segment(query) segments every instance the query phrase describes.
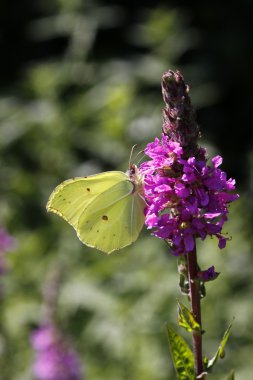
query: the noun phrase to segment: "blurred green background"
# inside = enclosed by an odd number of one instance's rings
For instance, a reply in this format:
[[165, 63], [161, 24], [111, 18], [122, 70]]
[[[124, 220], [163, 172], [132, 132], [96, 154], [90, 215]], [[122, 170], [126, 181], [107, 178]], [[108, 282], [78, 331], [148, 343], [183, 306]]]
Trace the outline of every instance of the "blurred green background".
[[[161, 74], [168, 69], [180, 69], [191, 89], [192, 102], [196, 108], [202, 135], [202, 145], [206, 146], [210, 155], [222, 154], [224, 158], [223, 168], [237, 181], [241, 198], [231, 206], [231, 218], [225, 229], [233, 238], [224, 251], [218, 251], [216, 241], [209, 240], [199, 245], [199, 263], [204, 268], [214, 265], [221, 274], [217, 280], [207, 285], [207, 296], [203, 301], [204, 353], [209, 357], [213, 355], [225, 330], [234, 315], [235, 320], [225, 359], [219, 363], [211, 379], [225, 379], [231, 369], [235, 368], [237, 380], [252, 378], [253, 318], [252, 292], [253, 288], [252, 241], [253, 149], [252, 138], [252, 33], [253, 2], [245, 0], [235, 5], [212, 1], [138, 1], [135, 5], [129, 0], [87, 0], [24, 0], [19, 2], [0, 1], [0, 141], [1, 157], [0, 222], [16, 239], [16, 250], [8, 255], [8, 272], [1, 280], [3, 289], [0, 304], [0, 380], [32, 380], [31, 367], [34, 357], [29, 341], [31, 330], [44, 320], [43, 296], [46, 286], [52, 286], [54, 273], [60, 272], [59, 295], [56, 313], [57, 324], [79, 353], [88, 380], [156, 380], [175, 379], [166, 338], [165, 323], [176, 324], [176, 298], [182, 299], [179, 291], [176, 259], [169, 254], [165, 245], [144, 231], [137, 243], [109, 257], [82, 245], [69, 225], [56, 216], [45, 212], [45, 204], [53, 188], [63, 180], [113, 169], [126, 170], [132, 145], [137, 143], [140, 150], [160, 132], [162, 122], [161, 113], [163, 106], [160, 86]], [[191, 338], [177, 328], [187, 339]]]

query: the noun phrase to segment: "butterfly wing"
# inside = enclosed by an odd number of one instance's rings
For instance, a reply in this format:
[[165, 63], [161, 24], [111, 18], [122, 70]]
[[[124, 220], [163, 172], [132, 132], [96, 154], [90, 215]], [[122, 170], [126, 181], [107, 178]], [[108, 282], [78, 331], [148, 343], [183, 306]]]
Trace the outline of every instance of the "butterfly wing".
[[54, 212], [63, 218], [77, 230], [80, 217], [91, 202], [95, 200], [101, 193], [105, 192], [116, 184], [126, 180], [128, 178], [125, 173], [118, 171], [111, 171], [90, 176], [70, 179], [65, 181], [55, 188], [50, 197], [47, 204], [47, 211]]
[[91, 202], [80, 217], [77, 229], [78, 236], [81, 241], [87, 245], [98, 249], [108, 254], [115, 250], [122, 248], [130, 244], [136, 240], [144, 224], [144, 213], [145, 203], [138, 193], [133, 193], [134, 186], [126, 174], [126, 180], [117, 183], [102, 193]]

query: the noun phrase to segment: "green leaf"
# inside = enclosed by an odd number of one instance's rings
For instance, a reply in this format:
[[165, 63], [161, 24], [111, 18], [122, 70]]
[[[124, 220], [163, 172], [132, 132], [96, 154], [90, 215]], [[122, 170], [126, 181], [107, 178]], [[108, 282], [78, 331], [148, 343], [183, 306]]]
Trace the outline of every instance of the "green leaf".
[[232, 370], [229, 375], [227, 379], [228, 380], [235, 380], [234, 374], [234, 370]]
[[201, 329], [199, 323], [196, 321], [194, 316], [192, 312], [185, 306], [180, 302], [178, 300], [178, 322], [181, 327], [185, 328], [188, 332], [192, 332], [192, 331], [201, 333]]
[[[222, 359], [223, 359], [225, 355], [225, 351], [224, 349], [232, 328], [233, 320], [225, 332], [220, 344], [216, 353], [212, 359], [208, 360], [205, 359], [204, 362], [205, 365], [207, 370], [212, 368], [219, 358]], [[233, 380], [233, 377], [232, 378]]]
[[178, 335], [172, 328], [167, 325], [168, 340], [175, 369], [178, 380], [195, 380], [194, 367], [194, 358], [193, 353], [183, 338]]

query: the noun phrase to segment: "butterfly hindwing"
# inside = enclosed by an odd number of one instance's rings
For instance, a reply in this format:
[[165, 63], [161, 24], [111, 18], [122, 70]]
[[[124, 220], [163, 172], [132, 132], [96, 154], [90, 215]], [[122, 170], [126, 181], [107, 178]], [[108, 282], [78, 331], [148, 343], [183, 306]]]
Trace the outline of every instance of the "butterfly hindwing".
[[78, 237], [87, 245], [96, 248], [107, 253], [111, 253], [113, 251], [124, 247], [136, 240], [142, 228], [144, 221], [144, 211], [145, 203], [139, 195], [133, 192], [134, 187], [129, 179], [126, 181], [122, 181], [116, 184], [106, 191], [102, 193], [89, 204], [87, 208], [81, 216], [78, 225]]

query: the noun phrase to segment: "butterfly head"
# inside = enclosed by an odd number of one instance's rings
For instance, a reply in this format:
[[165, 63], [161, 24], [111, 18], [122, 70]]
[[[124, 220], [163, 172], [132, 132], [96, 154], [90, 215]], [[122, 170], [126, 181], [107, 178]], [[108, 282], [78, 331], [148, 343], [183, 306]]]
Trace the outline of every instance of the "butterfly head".
[[140, 194], [144, 193], [143, 192], [143, 176], [140, 172], [138, 168], [135, 164], [130, 164], [129, 168], [127, 172], [131, 182], [133, 183], [134, 187], [133, 191], [134, 193], [138, 192]]

